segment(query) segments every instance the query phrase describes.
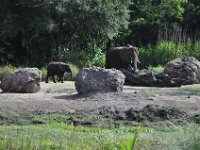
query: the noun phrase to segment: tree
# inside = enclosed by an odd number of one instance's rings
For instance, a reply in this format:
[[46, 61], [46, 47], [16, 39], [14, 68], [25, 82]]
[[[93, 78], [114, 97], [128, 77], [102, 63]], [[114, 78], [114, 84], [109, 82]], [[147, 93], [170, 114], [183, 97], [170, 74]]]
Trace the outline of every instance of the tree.
[[[15, 51], [19, 51], [19, 47], [15, 47], [13, 43], [20, 32], [21, 37], [17, 44], [26, 52], [27, 64], [41, 66], [49, 61], [53, 60], [74, 61], [83, 59], [81, 53], [88, 56], [86, 61], [92, 61], [93, 57], [103, 49], [107, 39], [111, 39], [119, 34], [120, 30], [128, 27], [129, 12], [128, 8], [130, 5], [130, 0], [72, 0], [15, 0], [17, 1], [7, 0], [9, 1], [0, 2], [1, 8], [2, 6], [0, 17], [1, 21], [0, 26], [1, 47], [5, 47], [7, 51], [13, 55], [17, 56], [17, 60], [21, 60], [21, 56], [15, 55]], [[6, 47], [5, 45], [12, 45], [13, 48]], [[18, 63], [24, 63], [23, 61]]]
[[128, 36], [125, 36], [126, 41], [130, 41], [136, 43], [136, 45], [144, 45], [149, 44], [156, 43], [158, 38], [159, 32], [162, 29], [166, 28], [171, 28], [172, 25], [177, 22], [179, 23], [183, 20], [184, 4], [187, 3], [187, 0], [132, 0], [132, 4], [130, 8], [131, 13], [129, 14], [131, 15], [130, 19], [129, 32]]

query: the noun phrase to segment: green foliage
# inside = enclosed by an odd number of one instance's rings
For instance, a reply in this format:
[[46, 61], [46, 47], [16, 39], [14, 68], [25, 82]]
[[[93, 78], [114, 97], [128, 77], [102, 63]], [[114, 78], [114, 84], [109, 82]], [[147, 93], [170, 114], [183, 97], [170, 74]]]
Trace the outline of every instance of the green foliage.
[[9, 73], [11, 73], [17, 70], [17, 68], [10, 65], [7, 65], [0, 68], [0, 80], [2, 80], [3, 76]]
[[146, 89], [145, 88], [145, 93], [146, 93], [148, 97], [155, 97], [157, 93], [156, 94], [156, 89], [155, 89], [151, 87], [150, 87]]
[[64, 79], [68, 81], [70, 81], [73, 80], [71, 81], [75, 80], [75, 78], [78, 72], [79, 72], [79, 68], [75, 65], [71, 64], [68, 65], [70, 66], [72, 73], [72, 77], [71, 79], [71, 75], [66, 73], [64, 75]]
[[[147, 45], [149, 46], [139, 48], [139, 53], [140, 51], [139, 58], [141, 62], [141, 67], [144, 68], [149, 66], [151, 67], [147, 69], [158, 71], [159, 72], [163, 70], [162, 67], [160, 65], [164, 66], [166, 63], [178, 57], [181, 57], [192, 56], [200, 60], [200, 46], [199, 41], [192, 41], [191, 39], [187, 39], [186, 43], [182, 43], [178, 42], [178, 43], [168, 41], [164, 41], [160, 42], [155, 45]], [[157, 69], [153, 66], [160, 66]], [[160, 71], [158, 70], [161, 69]]]
[[136, 146], [136, 141], [138, 137], [137, 135], [134, 135], [134, 138], [128, 136], [128, 139], [123, 139], [118, 135], [133, 135], [132, 133], [136, 132], [134, 129], [130, 128], [105, 129], [84, 127], [80, 126], [76, 127], [66, 124], [62, 123], [55, 124], [44, 125], [30, 126], [1, 126], [0, 130], [2, 134], [0, 136], [0, 149], [14, 149], [18, 150], [25, 149], [33, 150], [38, 149], [42, 149], [46, 150], [53, 149], [67, 149], [72, 150], [76, 149], [89, 150], [114, 149], [120, 149], [117, 144], [121, 142], [124, 143], [127, 141], [128, 150], [132, 150], [130, 148]]
[[164, 67], [160, 65], [156, 67], [150, 66], [148, 67], [148, 71], [149, 70], [155, 73], [162, 73], [164, 71]]
[[[132, 4], [130, 8], [130, 22], [129, 29], [130, 30], [126, 31], [124, 41], [128, 41], [132, 43], [136, 43], [136, 45], [143, 45], [154, 44], [158, 41], [159, 32], [166, 28], [166, 26], [171, 25], [176, 22], [180, 22], [183, 20], [184, 6], [185, 5], [187, 4], [187, 0], [161, 0], [163, 1], [157, 0], [132, 0]], [[127, 31], [130, 34], [126, 35]], [[167, 28], [170, 29], [170, 27]]]
[[46, 80], [47, 72], [47, 71], [46, 67], [42, 67], [40, 70], [42, 73], [42, 79], [40, 80], [45, 81]]
[[155, 56], [156, 54], [155, 58], [159, 60], [156, 60], [162, 65], [166, 64], [168, 62], [178, 57], [182, 57], [182, 52], [181, 45], [178, 44], [178, 45], [173, 42], [167, 42], [163, 41], [163, 42], [158, 43], [155, 48]]
[[119, 145], [119, 149], [122, 150], [135, 150], [137, 145], [137, 141], [139, 137], [138, 132], [137, 132], [133, 134], [128, 133], [127, 138], [127, 139], [126, 143], [120, 143]]
[[193, 41], [189, 38], [188, 40], [187, 38], [187, 41], [184, 47], [185, 48], [185, 52], [187, 55], [188, 56], [193, 56], [199, 60], [200, 60], [200, 53], [199, 55], [200, 51], [200, 41], [199, 40]]
[[[45, 1], [39, 0], [31, 0], [27, 1], [23, 0], [19, 0], [14, 2], [7, 1], [5, 2], [0, 2], [1, 7], [2, 7], [0, 15], [1, 22], [0, 23], [0, 46], [5, 47], [7, 52], [5, 56], [6, 61], [10, 61], [7, 56], [10, 55], [14, 63], [24, 63], [33, 66], [41, 67], [46, 63], [54, 60], [59, 61], [67, 60], [69, 62], [79, 65], [80, 60], [82, 66], [92, 59], [93, 64], [102, 64], [96, 60], [100, 58], [106, 41], [118, 35], [121, 30], [128, 27], [129, 12], [130, 0], [118, 0], [110, 1], [100, 0], [96, 1], [86, 0], [82, 1], [78, 0], [62, 0], [58, 1], [52, 0]], [[71, 57], [74, 54], [80, 54], [80, 57], [74, 58], [79, 60], [74, 62]], [[91, 63], [87, 64], [91, 66]]]
[[102, 67], [102, 69], [105, 65], [105, 53], [104, 55], [103, 51], [105, 48], [103, 45], [100, 49], [97, 45], [90, 45], [87, 50], [79, 52], [73, 52], [71, 57], [76, 59], [72, 61], [76, 63], [74, 64], [77, 64], [80, 68], [84, 67], [88, 67], [95, 66]]

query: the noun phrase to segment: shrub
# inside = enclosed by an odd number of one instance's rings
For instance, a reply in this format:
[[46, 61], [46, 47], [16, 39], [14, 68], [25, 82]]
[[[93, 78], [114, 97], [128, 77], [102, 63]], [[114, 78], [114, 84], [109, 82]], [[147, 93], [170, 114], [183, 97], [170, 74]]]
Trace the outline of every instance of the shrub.
[[192, 48], [191, 49], [191, 53], [190, 51], [191, 56], [193, 56], [199, 60], [200, 60], [200, 41], [195, 41]]
[[2, 80], [3, 76], [9, 73], [13, 72], [17, 70], [17, 68], [10, 65], [7, 65], [0, 68], [0, 80]]
[[139, 59], [141, 63], [140, 65], [139, 63], [139, 68], [146, 68], [144, 67], [148, 66], [153, 63], [153, 56], [152, 58], [153, 54], [153, 47], [150, 45], [149, 45], [146, 47], [139, 48]]
[[167, 41], [163, 41], [163, 42], [158, 43], [155, 48], [155, 52], [156, 58], [157, 59], [159, 64], [163, 65], [172, 60], [178, 57], [182, 57], [183, 53], [182, 54], [183, 50], [180, 44], [175, 44], [177, 43]]
[[149, 70], [155, 73], [162, 73], [164, 71], [164, 67], [160, 65], [156, 66], [158, 67], [149, 66], [148, 69]]
[[66, 74], [65, 72], [64, 79], [69, 81], [70, 80], [71, 80], [73, 81], [75, 78], [79, 70], [80, 69], [76, 66], [72, 64], [69, 64], [70, 67], [72, 72], [72, 80], [71, 78], [70, 74]]
[[42, 79], [40, 80], [45, 81], [46, 80], [47, 72], [47, 71], [46, 67], [43, 67], [40, 69], [42, 73]]

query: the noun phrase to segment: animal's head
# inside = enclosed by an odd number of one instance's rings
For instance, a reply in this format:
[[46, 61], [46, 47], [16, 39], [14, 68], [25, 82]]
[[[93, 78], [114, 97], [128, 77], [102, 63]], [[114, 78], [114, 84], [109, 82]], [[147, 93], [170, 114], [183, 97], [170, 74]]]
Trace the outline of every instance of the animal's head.
[[70, 67], [68, 67], [70, 66], [66, 64], [65, 66], [65, 70], [66, 72], [71, 74], [71, 80], [72, 78], [72, 72]]
[[120, 52], [120, 56], [123, 61], [128, 63], [131, 64], [132, 64], [133, 60], [134, 60], [138, 57], [139, 53], [138, 49], [136, 47], [130, 46], [126, 46], [128, 47], [124, 47]]

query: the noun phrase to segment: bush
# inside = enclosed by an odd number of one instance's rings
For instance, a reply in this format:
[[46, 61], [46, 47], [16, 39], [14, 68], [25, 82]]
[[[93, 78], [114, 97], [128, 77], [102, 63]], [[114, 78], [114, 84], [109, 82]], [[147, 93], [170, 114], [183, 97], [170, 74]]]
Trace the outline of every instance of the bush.
[[72, 80], [70, 75], [71, 74], [66, 74], [65, 72], [64, 79], [69, 81], [70, 80], [74, 81], [73, 80], [74, 80], [76, 76], [79, 71], [79, 68], [76, 66], [72, 64], [69, 64], [70, 67], [72, 72]]
[[10, 65], [7, 65], [0, 68], [0, 80], [2, 80], [3, 76], [9, 73], [13, 72], [17, 70], [17, 68]]
[[200, 60], [200, 41], [195, 41], [193, 45], [190, 50], [190, 55], [193, 56], [199, 60]]
[[148, 67], [148, 71], [149, 70], [155, 73], [162, 73], [164, 71], [164, 67], [160, 65], [156, 67], [150, 66]]
[[139, 49], [140, 54], [139, 55], [140, 60], [141, 62], [141, 66], [142, 68], [146, 68], [148, 66], [155, 66], [164, 65], [168, 62], [178, 57], [181, 57], [189, 55], [189, 50], [191, 46], [189, 42], [188, 43], [184, 45], [180, 43], [176, 44], [175, 42], [165, 41], [163, 41], [155, 45], [148, 45], [147, 47], [143, 47]]
[[40, 80], [45, 81], [46, 80], [47, 72], [47, 71], [46, 67], [42, 67], [40, 70], [42, 73], [42, 79]]
[[140, 65], [139, 63], [139, 68], [146, 68], [144, 67], [151, 65], [149, 64], [153, 65], [153, 56], [152, 58], [153, 54], [153, 47], [150, 45], [149, 45], [146, 47], [139, 48], [139, 59], [141, 63]]
[[159, 64], [163, 65], [172, 60], [178, 57], [182, 57], [183, 55], [183, 50], [181, 46], [181, 44], [177, 44], [173, 42], [165, 41], [158, 43], [155, 48], [155, 52], [156, 58], [158, 62], [158, 64]]

